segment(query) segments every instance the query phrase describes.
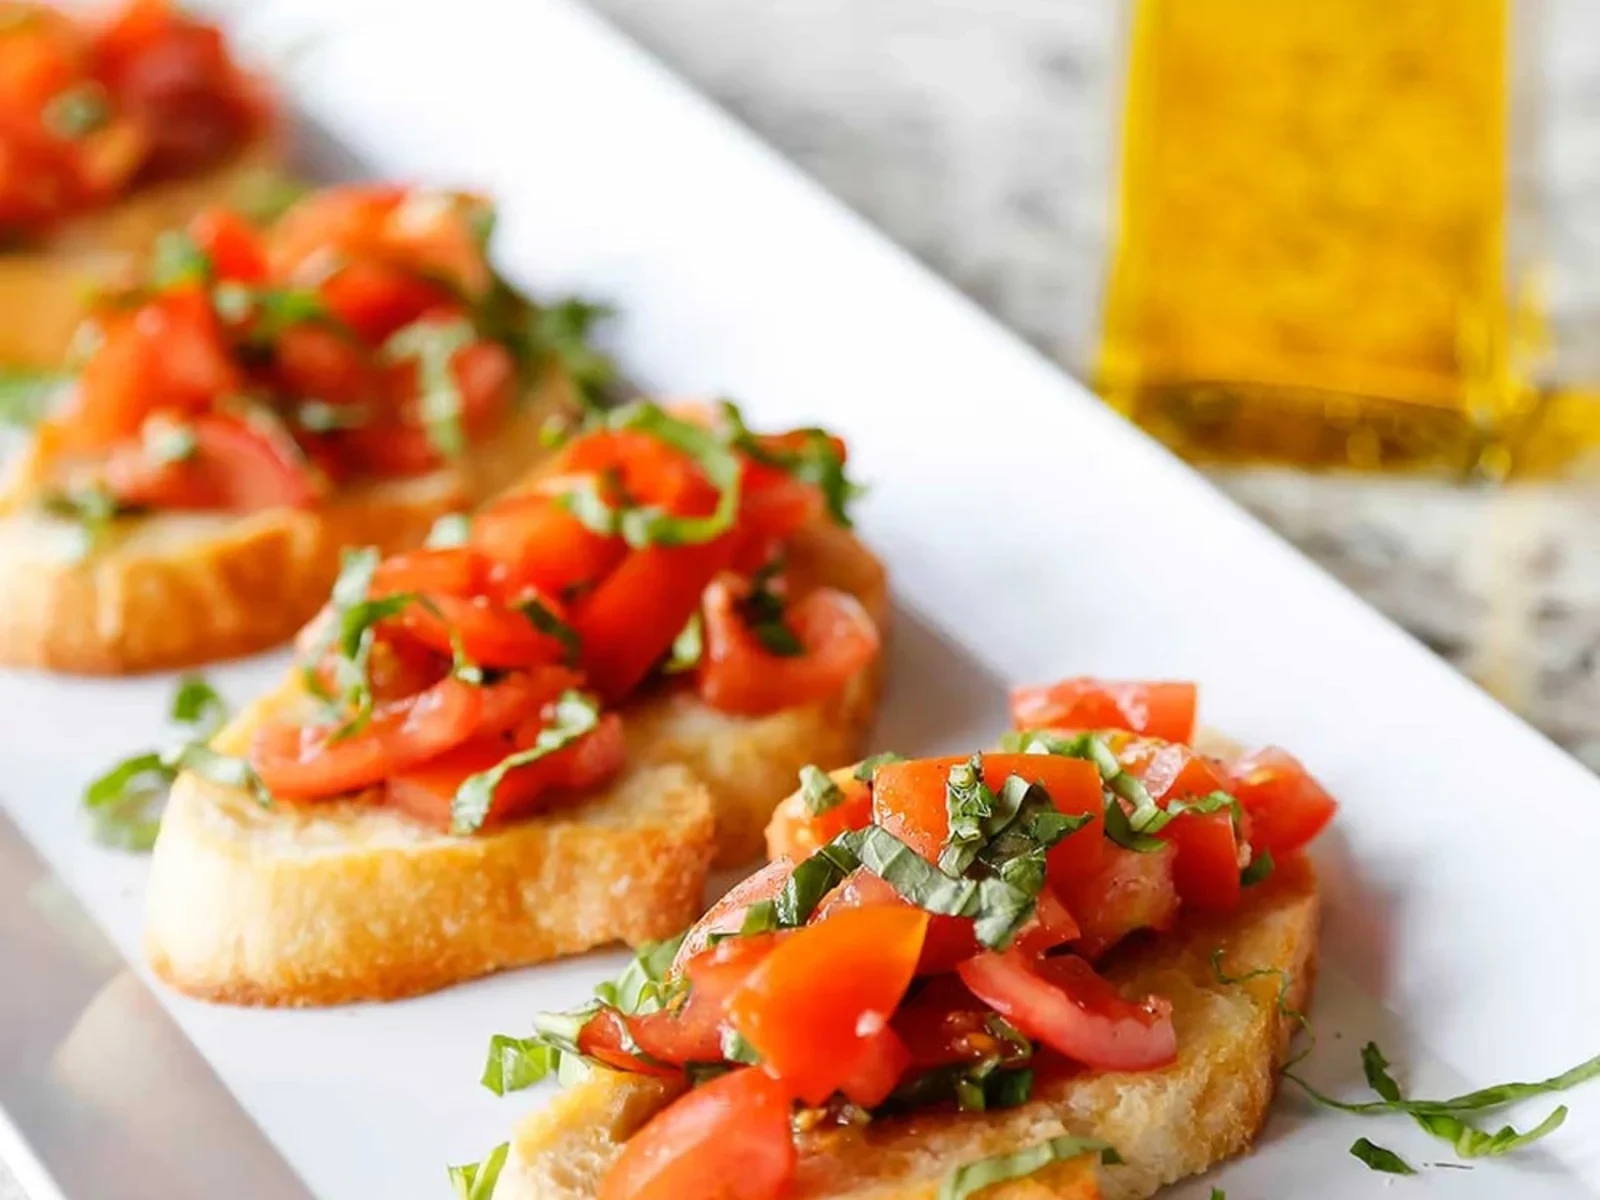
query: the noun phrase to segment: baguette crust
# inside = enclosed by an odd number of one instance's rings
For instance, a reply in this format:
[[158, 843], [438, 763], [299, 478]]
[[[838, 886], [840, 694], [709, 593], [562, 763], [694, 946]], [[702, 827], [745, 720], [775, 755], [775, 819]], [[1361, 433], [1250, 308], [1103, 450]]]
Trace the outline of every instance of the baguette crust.
[[789, 543], [788, 558], [791, 594], [796, 596], [825, 585], [854, 595], [875, 621], [885, 646], [871, 665], [829, 699], [756, 718], [720, 713], [701, 702], [692, 690], [673, 688], [640, 699], [624, 708], [631, 743], [644, 761], [684, 763], [707, 786], [715, 801], [718, 826], [717, 866], [736, 866], [762, 857], [765, 827], [779, 801], [794, 791], [797, 772], [807, 763], [830, 769], [859, 758], [878, 707], [890, 621], [889, 594], [885, 569], [860, 540], [835, 524], [820, 522], [803, 528]]
[[242, 148], [234, 157], [198, 177], [157, 183], [140, 189], [109, 208], [75, 217], [40, 247], [0, 254], [0, 309], [7, 317], [0, 325], [0, 366], [50, 368], [59, 366], [82, 319], [87, 315], [86, 299], [95, 285], [115, 280], [132, 268], [163, 231], [182, 226], [194, 213], [209, 205], [235, 202], [252, 179], [281, 167], [285, 156], [282, 136], [273, 132]]
[[508, 486], [542, 455], [540, 432], [550, 414], [571, 410], [575, 402], [566, 377], [550, 372], [496, 434], [456, 464], [414, 479], [357, 486], [316, 509], [274, 509], [239, 517], [222, 514], [158, 514], [115, 521], [105, 546], [79, 558], [79, 532], [71, 523], [22, 507], [37, 482], [38, 464], [26, 459], [15, 465], [10, 495], [0, 500], [0, 664], [100, 675], [180, 668], [257, 652], [287, 640], [323, 605], [338, 571], [342, 548], [375, 544], [384, 554], [420, 544], [436, 517], [468, 508]]
[[[698, 913], [715, 832], [710, 798], [682, 766], [633, 764], [621, 778], [593, 797], [490, 833], [460, 839], [430, 830], [392, 810], [357, 801], [261, 807], [248, 795], [184, 773], [174, 787], [154, 854], [146, 917], [146, 951], [154, 973], [178, 990], [204, 999], [239, 1004], [305, 1006], [394, 999], [431, 991], [474, 977], [620, 941], [635, 944], [675, 934]], [[261, 720], [292, 716], [309, 701], [293, 683], [259, 702], [218, 735], [214, 745], [224, 753], [243, 754]]]
[[[1105, 971], [1129, 996], [1156, 991], [1172, 1000], [1179, 1043], [1178, 1062], [1157, 1072], [1088, 1073], [1041, 1083], [1028, 1103], [1013, 1110], [967, 1115], [940, 1113], [881, 1120], [863, 1128], [816, 1130], [799, 1137], [799, 1167], [789, 1200], [933, 1200], [945, 1175], [966, 1162], [1019, 1149], [1064, 1133], [1102, 1138], [1116, 1147], [1127, 1165], [1098, 1169], [1106, 1200], [1137, 1200], [1248, 1148], [1264, 1122], [1294, 1026], [1278, 1009], [1275, 977], [1226, 986], [1213, 975], [1210, 956], [1221, 946], [1231, 976], [1266, 967], [1288, 974], [1288, 1007], [1302, 1010], [1309, 999], [1315, 967], [1318, 901], [1312, 868], [1302, 856], [1281, 864], [1239, 911], [1225, 918], [1188, 914], [1174, 932], [1120, 952]], [[588, 1078], [521, 1123], [496, 1192], [498, 1200], [591, 1200], [626, 1139], [682, 1088], [673, 1082], [594, 1069]], [[984, 1200], [1030, 1200], [1073, 1194], [1089, 1168], [1083, 1162], [1054, 1166], [1029, 1178], [995, 1186], [983, 1193]]]

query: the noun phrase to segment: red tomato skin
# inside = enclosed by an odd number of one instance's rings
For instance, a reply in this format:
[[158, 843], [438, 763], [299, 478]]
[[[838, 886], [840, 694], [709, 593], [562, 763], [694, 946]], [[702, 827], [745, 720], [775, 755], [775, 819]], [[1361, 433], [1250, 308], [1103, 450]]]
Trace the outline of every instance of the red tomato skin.
[[599, 536], [585, 526], [551, 498], [536, 494], [519, 494], [493, 504], [473, 519], [469, 541], [493, 561], [496, 585], [501, 594], [513, 594], [529, 586], [547, 595], [561, 596], [595, 585], [620, 562], [628, 550], [620, 538]]
[[356, 260], [347, 262], [319, 286], [318, 293], [326, 307], [367, 346], [378, 347], [400, 329], [413, 323], [432, 311], [449, 308], [454, 302], [449, 290], [414, 274], [380, 262]]
[[265, 252], [256, 230], [234, 211], [214, 206], [196, 215], [190, 222], [189, 232], [198, 247], [210, 260], [218, 278], [235, 282], [254, 284], [264, 281], [267, 274]]
[[870, 1110], [886, 1101], [911, 1065], [911, 1053], [891, 1026], [885, 1025], [863, 1040], [860, 1054], [850, 1075], [840, 1082], [839, 1089], [851, 1102]]
[[480, 590], [486, 577], [487, 565], [481, 556], [468, 547], [426, 547], [391, 555], [380, 563], [373, 575], [371, 594], [379, 598], [399, 593], [417, 592], [435, 595], [470, 596]]
[[106, 487], [123, 503], [162, 510], [223, 511], [245, 513], [271, 508], [310, 508], [321, 500], [321, 488], [289, 440], [259, 431], [242, 420], [227, 416], [203, 414], [183, 423], [196, 440], [191, 456], [175, 462], [153, 463], [141, 440], [125, 442], [114, 448], [104, 467]]
[[[800, 931], [779, 945], [727, 999], [728, 1019], [759, 1054], [763, 1070], [782, 1081], [786, 1090], [809, 1104], [820, 1104], [854, 1073], [867, 1052], [862, 1043], [884, 1025], [897, 1008], [914, 976], [929, 918], [922, 910], [875, 905], [843, 912]], [[807, 1014], [803, 1022], [794, 1020], [797, 1011]]]
[[791, 1101], [785, 1088], [758, 1069], [742, 1067], [685, 1094], [655, 1116], [626, 1142], [622, 1152], [601, 1183], [597, 1200], [781, 1200], [795, 1172], [797, 1156], [790, 1127]]
[[[1103, 797], [1099, 774], [1093, 765], [1083, 760], [1051, 755], [994, 753], [983, 755], [985, 785], [998, 790], [1012, 773], [1047, 789], [1059, 812], [1090, 817], [1089, 821], [1052, 848], [1047, 862], [1051, 882], [1081, 878], [1098, 870], [1103, 858]], [[931, 862], [936, 862], [949, 832], [946, 787], [950, 768], [968, 760], [957, 756], [887, 764], [879, 769], [872, 784], [874, 820]]]
[[[1240, 881], [1240, 844], [1231, 809], [1224, 809], [1211, 814], [1189, 813], [1178, 816], [1160, 834], [1175, 847], [1173, 874], [1179, 897], [1186, 903], [1208, 911], [1229, 912], [1238, 906], [1242, 896]], [[1180, 744], [1138, 740], [1119, 748], [1118, 755], [1126, 770], [1140, 778], [1153, 798], [1165, 808], [1173, 801], [1204, 796], [1230, 788], [1225, 766]]]
[[[953, 971], [958, 963], [980, 951], [972, 919], [929, 913], [928, 927], [916, 972], [919, 976]], [[809, 924], [817, 924], [846, 911], [877, 905], [913, 907], [891, 884], [866, 868], [857, 868], [823, 898], [810, 918]]]
[[961, 965], [960, 976], [970, 990], [1023, 1032], [1086, 1066], [1101, 1070], [1146, 1070], [1165, 1066], [1176, 1060], [1176, 1035], [1169, 1002], [1152, 996], [1138, 1005], [1125, 1000], [1082, 959], [1072, 955], [1040, 960], [1013, 949], [1003, 954], [984, 954]]
[[1264, 850], [1281, 860], [1310, 843], [1332, 819], [1337, 810], [1337, 802], [1292, 755], [1276, 747], [1263, 748], [1232, 765], [1232, 790], [1251, 819], [1250, 839], [1256, 852]]
[[750, 906], [775, 896], [783, 889], [794, 869], [794, 862], [780, 857], [772, 861], [730, 889], [691, 928], [674, 959], [673, 970], [681, 970], [692, 959], [706, 949], [712, 936], [718, 933], [733, 933], [738, 931]]
[[851, 779], [839, 785], [845, 796], [845, 800], [822, 814], [813, 815], [796, 795], [776, 808], [766, 831], [768, 858], [787, 857], [797, 861], [803, 860], [842, 833], [862, 828], [872, 823], [872, 802], [869, 787], [859, 780]]
[[1120, 682], [1077, 677], [1050, 685], [1014, 687], [1011, 697], [1012, 718], [1018, 729], [1123, 729], [1186, 744], [1193, 739], [1198, 692], [1193, 684], [1184, 682]]
[[585, 670], [598, 693], [613, 704], [633, 690], [669, 649], [698, 607], [706, 587], [727, 564], [735, 548], [735, 538], [726, 534], [708, 543], [675, 547], [653, 546], [631, 552], [599, 586], [572, 605], [572, 624], [582, 641]]
[[705, 650], [697, 676], [700, 699], [722, 711], [744, 715], [760, 715], [830, 698], [876, 659], [882, 646], [875, 622], [855, 596], [829, 588], [813, 590], [791, 604], [785, 618], [804, 650], [797, 656], [773, 655], [748, 628], [739, 610], [739, 590], [727, 580], [719, 580], [705, 591]]
[[1105, 864], [1095, 874], [1077, 877], [1057, 886], [1063, 901], [1082, 931], [1076, 945], [1079, 953], [1092, 960], [1137, 928], [1168, 929], [1176, 918], [1180, 902], [1174, 878], [1175, 848], [1170, 843], [1157, 852], [1146, 854], [1107, 844]]

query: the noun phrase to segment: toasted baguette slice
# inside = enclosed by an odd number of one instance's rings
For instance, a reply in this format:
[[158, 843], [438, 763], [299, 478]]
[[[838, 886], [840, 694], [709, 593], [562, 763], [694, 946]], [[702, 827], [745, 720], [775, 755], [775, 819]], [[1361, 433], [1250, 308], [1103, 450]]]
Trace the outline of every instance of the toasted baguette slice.
[[456, 464], [413, 479], [357, 486], [316, 509], [271, 509], [245, 516], [167, 513], [117, 519], [102, 545], [84, 555], [78, 526], [27, 507], [45, 469], [37, 454], [24, 454], [0, 500], [0, 663], [87, 674], [119, 674], [185, 667], [260, 651], [289, 639], [324, 603], [338, 570], [342, 548], [374, 544], [386, 553], [420, 544], [436, 517], [470, 507], [511, 484], [544, 454], [540, 434], [547, 417], [574, 407], [570, 382], [551, 370], [497, 432]]
[[[798, 1175], [787, 1195], [792, 1200], [933, 1200], [945, 1175], [967, 1162], [1021, 1149], [1064, 1133], [1101, 1138], [1116, 1148], [1127, 1165], [1099, 1168], [1101, 1189], [1108, 1200], [1137, 1200], [1248, 1148], [1263, 1123], [1293, 1028], [1278, 1006], [1278, 978], [1265, 976], [1240, 984], [1222, 984], [1212, 970], [1211, 957], [1221, 947], [1231, 977], [1267, 968], [1287, 974], [1287, 1006], [1302, 1010], [1309, 998], [1316, 960], [1318, 901], [1312, 868], [1302, 856], [1279, 865], [1239, 911], [1225, 918], [1188, 915], [1174, 931], [1120, 952], [1105, 972], [1129, 997], [1155, 992], [1172, 1000], [1179, 1044], [1178, 1062], [1162, 1070], [1134, 1073], [1090, 1073], [1040, 1084], [1029, 1103], [1012, 1110], [964, 1115], [943, 1113], [881, 1120], [862, 1128], [816, 1130], [801, 1136]], [[496, 1192], [497, 1200], [592, 1200], [625, 1141], [682, 1088], [675, 1082], [598, 1070], [519, 1126]], [[1087, 1166], [1077, 1162], [984, 1191], [984, 1200], [1028, 1200], [1045, 1196], [1078, 1195]]]
[[682, 763], [690, 767], [714, 797], [718, 825], [716, 866], [747, 864], [763, 854], [765, 827], [779, 801], [794, 791], [798, 770], [808, 763], [830, 769], [858, 759], [877, 711], [890, 623], [889, 592], [884, 568], [859, 539], [836, 525], [820, 521], [803, 529], [789, 543], [788, 558], [791, 593], [796, 597], [821, 586], [836, 588], [857, 597], [877, 625], [886, 646], [872, 665], [830, 699], [760, 717], [741, 717], [719, 712], [702, 703], [691, 689], [672, 688], [629, 704], [624, 710], [631, 745], [643, 761]]
[[275, 133], [256, 140], [229, 160], [196, 177], [155, 184], [139, 189], [111, 207], [73, 219], [41, 246], [0, 254], [0, 310], [6, 317], [0, 324], [0, 366], [51, 369], [61, 364], [81, 320], [87, 315], [86, 302], [94, 287], [122, 277], [149, 249], [160, 232], [181, 226], [196, 212], [212, 204], [238, 203], [251, 182], [283, 165], [283, 138]]
[[[495, 831], [461, 839], [435, 832], [392, 810], [356, 801], [262, 807], [248, 794], [184, 774], [176, 781], [155, 849], [146, 912], [146, 949], [155, 974], [181, 991], [214, 1001], [267, 1005], [318, 1005], [403, 998], [489, 973], [621, 941], [633, 944], [667, 937], [697, 915], [714, 842], [713, 806], [705, 791], [682, 766], [632, 764], [619, 779], [594, 796]], [[257, 725], [270, 717], [294, 718], [311, 700], [293, 683], [251, 707], [219, 734], [213, 745], [224, 753], [243, 754]]]

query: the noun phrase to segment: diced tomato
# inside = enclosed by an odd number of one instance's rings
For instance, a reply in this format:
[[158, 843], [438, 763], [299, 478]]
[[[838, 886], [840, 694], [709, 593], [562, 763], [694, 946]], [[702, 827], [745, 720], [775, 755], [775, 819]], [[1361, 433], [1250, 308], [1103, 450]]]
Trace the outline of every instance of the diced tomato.
[[[1197, 907], [1214, 911], [1231, 911], [1241, 901], [1239, 837], [1231, 807], [1211, 813], [1186, 813], [1175, 818], [1160, 834], [1175, 846], [1174, 877], [1180, 899]], [[1137, 739], [1118, 749], [1119, 758], [1129, 772], [1140, 778], [1153, 798], [1164, 807], [1176, 800], [1198, 798], [1229, 789], [1225, 767], [1181, 744]]]
[[803, 649], [797, 656], [779, 656], [768, 650], [748, 627], [739, 608], [740, 596], [729, 582], [720, 579], [705, 592], [705, 651], [699, 671], [699, 694], [708, 705], [726, 712], [755, 716], [826, 699], [836, 694], [876, 658], [882, 646], [876, 624], [859, 601], [847, 593], [825, 588], [810, 592], [789, 607], [785, 620]]
[[1230, 789], [1227, 768], [1217, 760], [1197, 752], [1187, 745], [1148, 738], [1130, 738], [1115, 748], [1122, 766], [1141, 781], [1152, 797], [1158, 801], [1205, 796], [1215, 791]]
[[81, 374], [70, 409], [58, 420], [63, 449], [99, 448], [136, 435], [147, 414], [162, 409], [182, 414], [208, 411], [216, 400], [242, 391], [242, 379], [225, 346], [219, 324], [204, 292], [185, 288], [160, 295], [132, 312], [109, 314], [101, 319], [103, 338]]
[[717, 491], [694, 460], [656, 436], [640, 431], [606, 431], [588, 433], [569, 442], [557, 457], [553, 470], [557, 476], [614, 474], [619, 478], [623, 494], [634, 503], [651, 505], [678, 516], [704, 516], [713, 511], [718, 499]]
[[413, 273], [385, 263], [367, 260], [345, 261], [316, 289], [327, 309], [369, 346], [379, 346], [398, 330], [435, 311], [454, 309], [455, 300], [447, 289]]
[[1025, 1034], [1087, 1066], [1101, 1070], [1147, 1070], [1171, 1064], [1176, 1058], [1176, 1036], [1169, 1002], [1154, 996], [1137, 1003], [1125, 1000], [1082, 959], [1072, 955], [1040, 959], [1015, 949], [1002, 954], [984, 954], [963, 964], [958, 972], [969, 989]]
[[501, 500], [474, 516], [469, 542], [493, 561], [498, 590], [510, 596], [530, 587], [548, 595], [563, 596], [594, 585], [617, 565], [628, 550], [620, 538], [596, 535], [557, 502], [541, 494], [520, 494]]
[[[615, 713], [603, 714], [595, 729], [570, 746], [507, 772], [494, 789], [492, 802], [481, 827], [495, 827], [546, 807], [552, 793], [577, 794], [601, 784], [619, 769], [627, 752], [621, 718]], [[421, 821], [445, 830], [450, 827], [453, 800], [465, 779], [492, 768], [508, 756], [532, 746], [544, 722], [536, 717], [507, 734], [482, 735], [418, 764], [395, 770], [386, 781], [386, 802]]]
[[272, 380], [289, 397], [314, 399], [344, 411], [351, 419], [351, 423], [372, 417], [372, 408], [379, 402], [379, 377], [369, 357], [349, 335], [322, 325], [303, 323], [291, 325], [279, 332], [273, 344]]
[[127, 441], [115, 447], [105, 466], [105, 482], [110, 491], [124, 504], [170, 510], [216, 510], [245, 513], [275, 507], [310, 507], [320, 500], [320, 487], [287, 434], [277, 435], [230, 416], [198, 415], [183, 425], [195, 441], [189, 455], [173, 460], [154, 458], [145, 441]]
[[708, 584], [727, 564], [737, 543], [733, 536], [725, 535], [707, 543], [672, 547], [654, 546], [631, 552], [594, 590], [574, 603], [571, 623], [581, 638], [585, 668], [595, 688], [611, 703], [627, 695], [664, 655], [697, 609]]
[[884, 1025], [864, 1038], [852, 1071], [839, 1085], [839, 1091], [858, 1106], [869, 1109], [881, 1104], [890, 1096], [911, 1064], [911, 1053], [891, 1026]]
[[376, 706], [367, 727], [351, 735], [335, 740], [336, 725], [304, 726], [272, 720], [258, 727], [249, 752], [248, 761], [270, 793], [285, 799], [318, 799], [352, 793], [377, 784], [389, 774], [435, 757], [463, 742], [475, 732], [483, 703], [480, 689], [449, 676], [418, 696]]
[[404, 197], [406, 188], [399, 184], [365, 183], [323, 187], [302, 198], [278, 218], [270, 230], [268, 249], [274, 275], [302, 284], [319, 282], [330, 262], [358, 257], [377, 239], [377, 231]]
[[808, 810], [800, 793], [793, 794], [776, 808], [766, 831], [768, 858], [786, 856], [799, 862], [842, 833], [862, 828], [872, 823], [872, 801], [869, 786], [858, 780], [850, 779], [839, 785], [845, 797], [842, 802], [820, 814], [813, 814]]
[[[630, 1047], [641, 1047], [632, 1027], [640, 1022], [639, 1018], [630, 1019], [613, 1009], [606, 1008], [587, 1021], [579, 1033], [576, 1043], [581, 1053], [619, 1071], [662, 1077], [678, 1076], [682, 1068], [665, 1059], [653, 1061], [657, 1057], [647, 1052], [643, 1056]], [[719, 1058], [718, 1048], [713, 1046], [714, 1054]]]
[[1250, 840], [1256, 851], [1266, 850], [1279, 860], [1306, 846], [1333, 819], [1338, 804], [1292, 755], [1276, 747], [1268, 747], [1250, 755], [1232, 766], [1232, 790], [1251, 819]]
[[482, 589], [487, 575], [488, 565], [482, 556], [468, 546], [427, 547], [392, 555], [380, 562], [373, 576], [370, 594], [375, 598], [405, 592], [468, 597]]
[[[450, 666], [449, 657], [437, 653], [411, 638], [403, 636], [393, 637], [380, 635], [374, 645], [368, 664], [368, 677], [375, 701], [396, 700], [422, 691], [436, 683], [448, 673]], [[324, 675], [324, 685], [331, 687], [333, 682], [331, 676]]]
[[1056, 883], [1060, 896], [1081, 929], [1076, 949], [1092, 960], [1131, 932], [1145, 927], [1164, 931], [1176, 918], [1180, 902], [1174, 878], [1175, 847], [1169, 843], [1154, 853], [1142, 853], [1107, 844], [1104, 848], [1106, 862], [1095, 874], [1073, 877]]
[[[468, 657], [477, 664], [501, 669], [563, 662], [568, 652], [562, 641], [538, 629], [526, 614], [503, 607], [486, 596], [467, 598], [440, 594], [427, 596], [427, 604], [415, 604], [406, 608], [396, 619], [419, 640], [437, 650], [450, 651], [452, 632]], [[559, 606], [549, 602], [558, 612]]]
[[[1048, 865], [1052, 883], [1085, 877], [1099, 869], [1103, 852], [1103, 793], [1098, 770], [1085, 760], [1053, 755], [996, 753], [983, 755], [983, 782], [995, 791], [1013, 774], [1046, 789], [1059, 812], [1092, 818], [1082, 827], [1067, 836], [1050, 851]], [[877, 771], [872, 789], [875, 821], [930, 861], [936, 862], [949, 833], [946, 789], [950, 768], [968, 760], [952, 757], [886, 764]]]
[[825, 518], [826, 502], [819, 487], [796, 478], [782, 469], [747, 460], [742, 475], [740, 523], [748, 538], [761, 543], [788, 538], [805, 526]]
[[1027, 953], [1041, 954], [1077, 939], [1081, 933], [1079, 926], [1052, 886], [1047, 885], [1038, 896], [1034, 915], [1017, 936], [1015, 945]]
[[265, 251], [258, 232], [236, 212], [220, 207], [212, 207], [197, 214], [190, 222], [189, 232], [197, 246], [209, 259], [217, 278], [248, 284], [259, 283], [267, 277], [267, 265]]
[[1067, 729], [1124, 729], [1177, 742], [1190, 743], [1194, 734], [1197, 692], [1194, 684], [1179, 682], [1115, 682], [1081, 677], [1045, 686], [1014, 687], [1011, 696], [1012, 716], [1018, 729], [1060, 728]]
[[599, 1186], [598, 1200], [781, 1200], [795, 1171], [797, 1155], [791, 1132], [791, 1102], [786, 1088], [756, 1068], [737, 1069], [681, 1096], [633, 1134]]
[[774, 897], [783, 889], [794, 869], [793, 862], [782, 858], [774, 860], [730, 889], [692, 927], [675, 956], [673, 969], [678, 970], [707, 947], [713, 935], [721, 933], [736, 933], [742, 925], [748, 908], [752, 905]]
[[[980, 951], [971, 918], [929, 914], [928, 926], [917, 968], [917, 974], [936, 974], [953, 970], [957, 964]], [[819, 903], [810, 920], [812, 925], [830, 919], [845, 911], [879, 905], [914, 907], [888, 882], [866, 868], [857, 868]]]
[[778, 946], [727, 1000], [728, 1019], [758, 1053], [763, 1068], [805, 1102], [818, 1105], [855, 1073], [867, 1052], [862, 1043], [886, 1024], [907, 990], [916, 969], [928, 923], [928, 914], [912, 907], [871, 906], [840, 913], [797, 933]]

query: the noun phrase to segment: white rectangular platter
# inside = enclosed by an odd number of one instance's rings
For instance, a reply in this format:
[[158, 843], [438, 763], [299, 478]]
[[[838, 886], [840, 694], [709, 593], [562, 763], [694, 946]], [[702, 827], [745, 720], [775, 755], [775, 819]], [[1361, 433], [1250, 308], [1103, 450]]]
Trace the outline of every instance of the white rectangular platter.
[[[1314, 1079], [1359, 1094], [1358, 1046], [1375, 1035], [1420, 1095], [1553, 1074], [1599, 1051], [1600, 784], [1303, 560], [599, 22], [567, 0], [452, 0], [447, 4], [273, 0], [244, 9], [243, 31], [302, 47], [285, 69], [285, 91], [331, 137], [340, 169], [483, 187], [500, 200], [502, 260], [512, 277], [543, 296], [577, 290], [621, 307], [613, 344], [633, 379], [667, 392], [735, 395], [763, 425], [821, 421], [843, 432], [871, 492], [861, 507], [861, 531], [887, 562], [901, 603], [879, 747], [924, 752], [981, 746], [1004, 724], [1004, 684], [1075, 673], [1200, 679], [1203, 719], [1252, 742], [1278, 742], [1296, 751], [1345, 803], [1319, 851], [1328, 900]], [[475, 1083], [490, 1033], [525, 1030], [530, 1013], [575, 1002], [620, 959], [598, 954], [393, 1005], [294, 1013], [210, 1007], [161, 993], [164, 1006], [316, 1196], [430, 1200], [448, 1195], [444, 1164], [479, 1158], [543, 1092], [496, 1100]], [[138, 971], [144, 862], [91, 846], [76, 816], [81, 785], [113, 760], [158, 742], [171, 680], [85, 681], [0, 674], [0, 802]], [[1283, 1099], [1257, 1154], [1172, 1194], [1228, 1197], [1576, 1196], [1600, 1193], [1600, 1091], [1574, 1093], [1567, 1127], [1521, 1158], [1399, 1179], [1370, 1173], [1345, 1150], [1364, 1134], [1421, 1164], [1451, 1157], [1402, 1119], [1360, 1122]], [[84, 1012], [58, 1057], [95, 1063], [107, 1086], [162, 1086], [117, 1078], [117, 1046], [137, 1037], [112, 996]], [[211, 673], [238, 702], [278, 677], [285, 659], [270, 656]], [[168, 1128], [152, 1108], [138, 1133], [179, 1153], [204, 1153], [205, 1128]], [[19, 964], [0, 961], [0, 988], [22, 986]]]

